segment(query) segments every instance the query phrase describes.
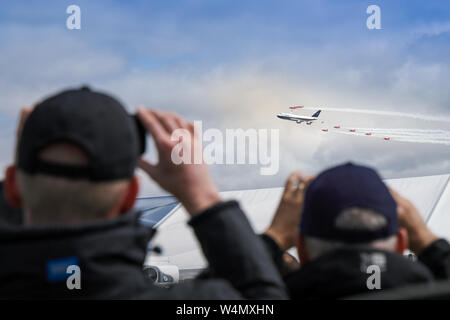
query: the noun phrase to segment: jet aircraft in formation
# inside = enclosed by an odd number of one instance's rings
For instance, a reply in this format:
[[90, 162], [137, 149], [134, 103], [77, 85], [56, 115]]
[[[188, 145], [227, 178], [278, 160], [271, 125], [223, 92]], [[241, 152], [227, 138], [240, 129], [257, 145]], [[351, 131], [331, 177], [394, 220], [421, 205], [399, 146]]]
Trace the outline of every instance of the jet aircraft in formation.
[[[313, 122], [318, 120], [321, 112], [321, 110], [316, 111], [312, 116], [308, 116], [300, 115], [292, 113], [281, 113], [277, 114], [277, 118], [284, 120], [294, 121], [298, 124], [300, 124], [304, 122], [308, 125], [311, 125]], [[295, 110], [304, 108], [304, 106], [295, 106], [288, 108], [290, 109], [295, 111]], [[336, 125], [335, 124], [334, 129], [341, 129], [341, 125]], [[352, 133], [356, 133], [356, 129], [349, 129], [348, 131]], [[372, 136], [372, 132], [365, 132], [366, 137], [367, 136]], [[321, 129], [324, 133], [330, 131], [326, 128]], [[384, 140], [389, 141], [391, 137], [384, 137]]]

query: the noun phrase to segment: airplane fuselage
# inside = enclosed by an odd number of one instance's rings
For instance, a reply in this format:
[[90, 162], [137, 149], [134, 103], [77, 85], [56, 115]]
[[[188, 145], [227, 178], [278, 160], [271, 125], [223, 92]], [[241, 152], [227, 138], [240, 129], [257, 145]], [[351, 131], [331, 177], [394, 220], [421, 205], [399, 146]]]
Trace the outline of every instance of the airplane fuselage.
[[295, 121], [299, 123], [304, 122], [310, 123], [318, 119], [317, 117], [302, 116], [288, 113], [280, 113], [276, 116], [280, 119], [286, 120]]

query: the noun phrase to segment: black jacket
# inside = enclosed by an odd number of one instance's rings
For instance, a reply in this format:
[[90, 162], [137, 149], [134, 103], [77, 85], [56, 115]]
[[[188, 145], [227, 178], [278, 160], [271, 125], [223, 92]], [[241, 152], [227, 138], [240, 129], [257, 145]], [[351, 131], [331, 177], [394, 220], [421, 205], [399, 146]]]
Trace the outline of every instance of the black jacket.
[[[204, 253], [209, 263], [214, 279], [206, 280], [196, 280], [166, 289], [155, 287], [142, 271], [143, 264], [147, 251], [148, 243], [155, 231], [139, 224], [139, 213], [129, 213], [113, 220], [89, 224], [59, 227], [31, 228], [8, 227], [0, 230], [0, 298], [67, 299], [75, 298], [94, 299], [239, 299], [243, 298], [258, 299], [286, 299], [285, 287], [262, 243], [252, 230], [247, 220], [236, 202], [231, 201], [217, 204], [193, 218], [190, 222], [201, 244]], [[68, 290], [65, 278], [60, 278], [65, 269], [58, 269], [58, 264], [75, 261], [81, 271], [81, 289]]]
[[430, 271], [423, 265], [419, 262], [414, 262], [398, 254], [390, 252], [368, 248], [363, 249], [337, 249], [325, 254], [313, 261], [304, 265], [301, 269], [286, 276], [285, 281], [290, 293], [292, 299], [334, 299], [367, 292], [376, 292], [380, 290], [376, 289], [369, 290], [367, 283], [369, 278], [374, 272], [367, 267], [374, 264], [379, 266], [381, 271], [380, 276], [380, 289], [383, 290], [395, 288], [416, 283], [431, 282], [433, 277]]
[[4, 182], [0, 180], [0, 226], [5, 224], [10, 225], [10, 224], [17, 225], [21, 225], [23, 222], [23, 217], [22, 210], [20, 209], [11, 207], [7, 201], [6, 198], [4, 187]]
[[431, 244], [426, 248], [418, 255], [418, 259], [430, 269], [437, 280], [446, 280], [450, 279], [450, 245], [447, 241], [443, 239], [439, 239]]
[[[296, 271], [284, 276], [284, 280], [288, 289], [291, 299], [333, 299], [371, 292], [378, 292], [387, 289], [397, 288], [414, 284], [429, 283], [436, 279], [448, 279], [450, 274], [450, 246], [446, 240], [438, 240], [425, 249], [418, 257], [419, 261], [414, 262], [398, 254], [371, 248], [345, 249], [336, 249], [305, 265]], [[367, 267], [372, 263], [382, 265], [380, 277], [381, 283], [381, 290], [368, 290], [367, 281], [372, 273], [367, 273]], [[281, 272], [283, 261], [281, 257], [283, 253], [276, 243], [268, 235], [263, 235], [262, 238], [275, 263]]]

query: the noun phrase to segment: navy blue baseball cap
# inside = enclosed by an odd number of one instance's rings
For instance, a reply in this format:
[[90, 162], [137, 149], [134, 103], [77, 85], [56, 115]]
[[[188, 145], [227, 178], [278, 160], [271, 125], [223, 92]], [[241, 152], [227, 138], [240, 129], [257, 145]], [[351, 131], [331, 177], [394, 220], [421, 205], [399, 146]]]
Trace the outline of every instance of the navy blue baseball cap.
[[[357, 243], [368, 242], [389, 237], [397, 233], [399, 227], [396, 203], [388, 189], [375, 170], [367, 167], [347, 163], [324, 171], [310, 184], [306, 191], [300, 228], [300, 232], [304, 235], [326, 240], [331, 240], [350, 243]], [[349, 228], [337, 228], [337, 217], [345, 210], [352, 208], [360, 208], [369, 209], [376, 212], [384, 217], [387, 223], [380, 228], [369, 230], [361, 230]]]

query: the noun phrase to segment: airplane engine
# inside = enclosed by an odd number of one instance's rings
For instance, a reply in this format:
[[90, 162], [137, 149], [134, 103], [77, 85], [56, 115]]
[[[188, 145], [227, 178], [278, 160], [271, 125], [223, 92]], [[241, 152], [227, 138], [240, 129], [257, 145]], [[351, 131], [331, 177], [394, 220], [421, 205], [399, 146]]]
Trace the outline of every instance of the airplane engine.
[[296, 120], [297, 124], [301, 124], [302, 121], [297, 121]]
[[307, 125], [311, 125], [313, 123], [311, 122], [307, 122]]
[[168, 287], [179, 282], [180, 275], [179, 268], [173, 265], [164, 265], [156, 266], [152, 265], [148, 265], [143, 268], [145, 274], [152, 280], [155, 285], [163, 287]]

